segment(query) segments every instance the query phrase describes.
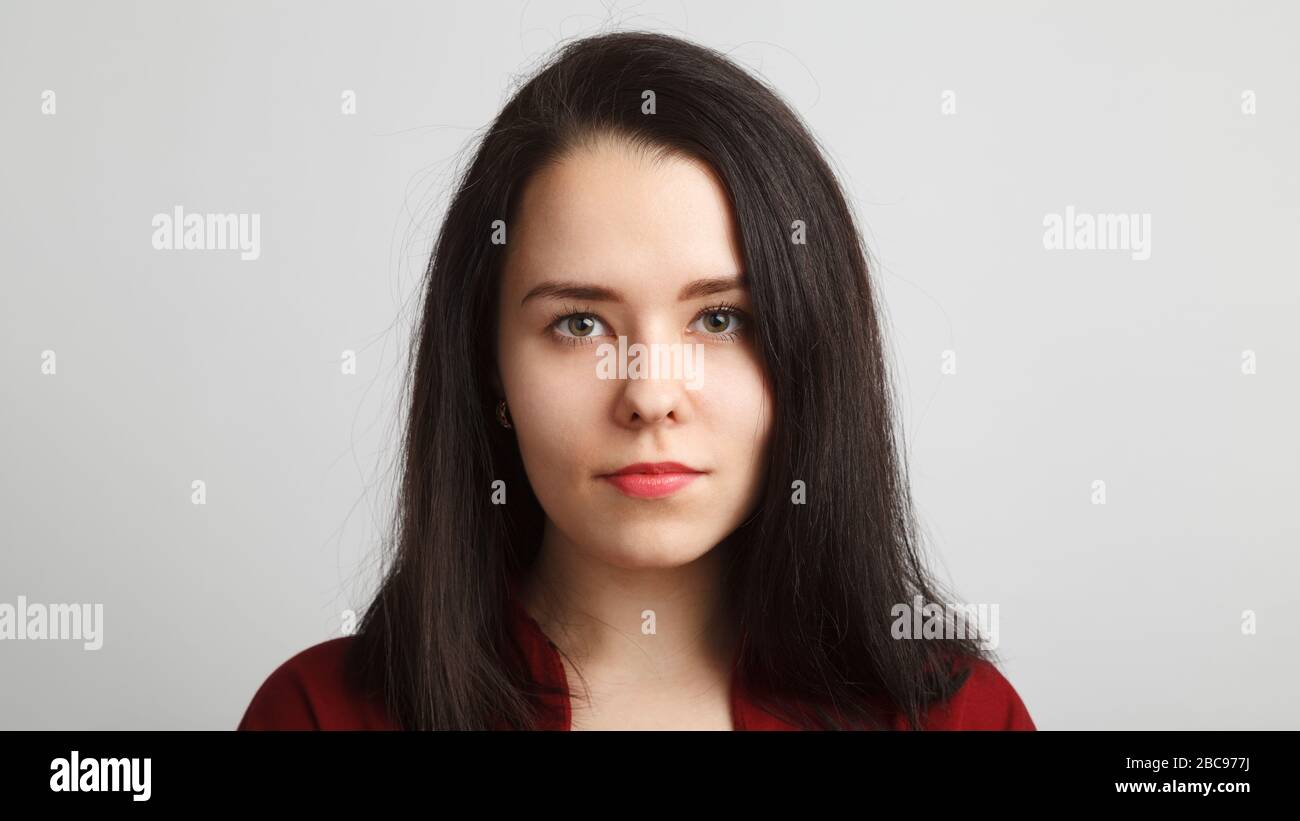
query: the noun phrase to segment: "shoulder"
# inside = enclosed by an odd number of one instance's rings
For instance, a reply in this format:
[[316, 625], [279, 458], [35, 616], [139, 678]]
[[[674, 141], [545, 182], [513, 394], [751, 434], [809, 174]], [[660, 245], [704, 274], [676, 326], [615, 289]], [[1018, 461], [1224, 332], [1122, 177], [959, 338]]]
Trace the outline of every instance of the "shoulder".
[[363, 697], [351, 684], [348, 674], [347, 655], [354, 639], [347, 636], [318, 643], [295, 654], [272, 671], [256, 691], [238, 726], [238, 730], [320, 730], [387, 729], [388, 725], [381, 704], [375, 699]]
[[958, 690], [946, 701], [931, 705], [927, 714], [925, 730], [1037, 730], [1036, 726], [1017, 691], [995, 665], [984, 659], [964, 658], [958, 662], [957, 670], [966, 672], [966, 678]]

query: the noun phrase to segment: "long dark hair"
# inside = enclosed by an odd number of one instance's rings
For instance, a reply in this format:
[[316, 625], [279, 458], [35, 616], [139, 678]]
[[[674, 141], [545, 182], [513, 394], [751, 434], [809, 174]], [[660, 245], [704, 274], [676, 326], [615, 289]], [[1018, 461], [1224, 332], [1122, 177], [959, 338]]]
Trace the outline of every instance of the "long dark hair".
[[[885, 726], [894, 715], [919, 728], [927, 706], [954, 693], [967, 674], [957, 660], [989, 657], [975, 637], [899, 641], [891, 635], [893, 605], [943, 601], [918, 554], [918, 536], [896, 433], [878, 309], [856, 220], [814, 137], [772, 90], [714, 50], [659, 33], [619, 32], [568, 42], [517, 91], [486, 131], [450, 203], [427, 268], [422, 314], [411, 351], [400, 491], [384, 580], [351, 645], [351, 667], [367, 690], [382, 697], [393, 720], [406, 729], [481, 729], [535, 726], [538, 690], [512, 640], [505, 615], [508, 579], [529, 567], [539, 547], [544, 515], [529, 486], [513, 434], [495, 423], [496, 298], [504, 246], [490, 242], [494, 220], [511, 220], [523, 183], [536, 169], [594, 135], [613, 134], [660, 151], [685, 154], [710, 164], [726, 187], [736, 216], [753, 308], [755, 344], [772, 382], [775, 413], [764, 494], [753, 516], [724, 542], [726, 606], [744, 635], [737, 673], [762, 707], [810, 730]], [[509, 504], [491, 504], [493, 481], [505, 480]], [[798, 481], [806, 491], [804, 504], [791, 501]], [[803, 221], [804, 242], [793, 241], [796, 221]]]

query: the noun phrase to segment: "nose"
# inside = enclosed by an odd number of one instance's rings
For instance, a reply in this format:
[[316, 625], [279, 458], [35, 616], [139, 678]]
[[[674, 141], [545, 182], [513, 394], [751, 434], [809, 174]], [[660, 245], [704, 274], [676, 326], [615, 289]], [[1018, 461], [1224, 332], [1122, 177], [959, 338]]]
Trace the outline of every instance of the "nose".
[[[656, 336], [653, 342], [648, 339], [629, 339], [627, 343], [627, 378], [623, 378], [615, 411], [617, 423], [634, 428], [667, 423], [682, 424], [688, 421], [692, 416], [691, 399], [686, 386], [689, 375], [682, 366], [684, 351], [674, 351], [672, 347], [686, 345], [679, 335], [665, 334]], [[634, 377], [633, 361], [639, 357], [643, 365]]]
[[619, 423], [632, 428], [669, 422], [680, 424], [686, 421], [689, 413], [682, 381], [669, 375], [659, 378], [629, 378], [624, 381], [616, 412]]

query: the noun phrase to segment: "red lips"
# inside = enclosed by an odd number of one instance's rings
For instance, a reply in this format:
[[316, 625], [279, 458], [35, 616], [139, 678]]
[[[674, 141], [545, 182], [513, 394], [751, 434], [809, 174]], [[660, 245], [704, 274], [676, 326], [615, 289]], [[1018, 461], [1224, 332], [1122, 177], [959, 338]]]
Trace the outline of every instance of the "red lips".
[[703, 472], [677, 462], [658, 462], [656, 463], [637, 463], [629, 465], [609, 475], [613, 476], [635, 474], [648, 474], [653, 475], [669, 473], [694, 474]]
[[661, 498], [673, 494], [691, 483], [704, 472], [677, 462], [658, 462], [656, 463], [638, 463], [626, 466], [614, 473], [601, 476], [629, 497], [643, 499]]

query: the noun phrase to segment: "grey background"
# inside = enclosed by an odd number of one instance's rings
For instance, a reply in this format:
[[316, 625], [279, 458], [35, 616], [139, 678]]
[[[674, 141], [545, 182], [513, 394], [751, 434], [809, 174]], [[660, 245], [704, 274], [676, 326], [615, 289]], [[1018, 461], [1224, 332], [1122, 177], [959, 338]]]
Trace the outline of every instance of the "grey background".
[[[1300, 14], [1293, 3], [729, 3], [111, 3], [5, 2], [0, 13], [0, 236], [4, 237], [0, 307], [0, 602], [102, 602], [105, 646], [89, 653], [77, 642], [0, 641], [0, 728], [232, 728], [269, 671], [302, 648], [340, 634], [340, 611], [364, 605], [391, 497], [398, 379], [422, 270], [456, 164], [523, 74], [563, 39], [617, 27], [667, 30], [724, 50], [775, 85], [821, 138], [863, 221], [889, 318], [914, 490], [937, 570], [966, 601], [999, 604], [1002, 666], [1041, 728], [1300, 728], [1297, 600], [1297, 258]], [[154, 251], [150, 218], [179, 204], [188, 211], [261, 213], [262, 258], [242, 263], [236, 251]], [[1043, 216], [1065, 210], [1152, 214], [1152, 256], [1043, 249]], [[341, 90], [357, 91], [358, 114], [340, 115]], [[41, 375], [41, 351], [57, 352], [58, 375]], [[939, 373], [942, 351], [957, 351], [958, 374]], [[57, 115], [40, 114], [42, 90], [57, 92]], [[207, 505], [190, 504], [193, 479], [207, 482]], [[339, 357], [357, 351], [358, 375], [341, 375]], [[1092, 480], [1107, 481], [1107, 504], [1090, 503]], [[1244, 349], [1257, 352], [1258, 374], [1240, 372]], [[1258, 634], [1242, 635], [1242, 611], [1257, 613]], [[943, 90], [956, 92], [957, 114], [940, 113]], [[1257, 93], [1257, 114], [1241, 113], [1243, 90]]]

